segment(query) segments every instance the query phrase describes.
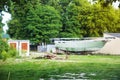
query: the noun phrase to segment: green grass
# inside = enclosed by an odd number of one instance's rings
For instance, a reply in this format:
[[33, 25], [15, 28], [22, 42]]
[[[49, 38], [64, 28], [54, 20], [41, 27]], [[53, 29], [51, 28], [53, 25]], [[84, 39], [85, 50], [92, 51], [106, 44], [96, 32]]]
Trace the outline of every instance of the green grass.
[[[9, 77], [10, 77], [9, 80], [39, 80], [40, 78], [48, 80], [52, 77], [51, 76], [56, 79], [72, 79], [71, 76], [75, 77], [77, 79], [82, 79], [82, 77], [80, 78], [76, 75], [80, 75], [79, 76], [83, 73], [84, 73], [86, 78], [89, 79], [102, 80], [100, 79], [111, 80], [120, 80], [120, 56], [111, 56], [93, 55], [83, 55], [85, 56], [79, 55], [70, 55], [68, 60], [54, 60], [36, 59], [8, 59], [8, 60], [4, 62], [1, 59], [0, 62], [0, 80], [8, 80], [8, 74], [10, 74]], [[69, 76], [65, 77], [64, 76], [68, 75], [69, 72]], [[91, 75], [91, 74], [95, 74], [96, 75]], [[64, 56], [63, 54], [62, 56]], [[84, 77], [83, 79], [85, 79]]]

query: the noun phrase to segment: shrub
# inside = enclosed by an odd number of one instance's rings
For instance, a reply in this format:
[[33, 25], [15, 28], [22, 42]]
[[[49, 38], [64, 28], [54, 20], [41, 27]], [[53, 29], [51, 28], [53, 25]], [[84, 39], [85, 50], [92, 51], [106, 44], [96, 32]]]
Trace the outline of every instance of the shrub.
[[0, 40], [0, 53], [3, 51], [8, 51], [9, 47], [9, 46], [6, 41], [5, 41], [1, 39]]
[[10, 57], [14, 57], [18, 56], [18, 53], [15, 48], [11, 47], [10, 47], [8, 51], [8, 53]]
[[[5, 41], [0, 38], [0, 59], [4, 58], [3, 57], [3, 55], [6, 51], [7, 53], [9, 49], [9, 46], [6, 41]], [[3, 54], [2, 55], [2, 53], [3, 53]]]
[[2, 51], [1, 56], [1, 57], [3, 60], [4, 62], [8, 57], [9, 56], [6, 51]]
[[14, 48], [9, 46], [8, 43], [0, 38], [0, 59], [3, 59], [4, 62], [7, 58], [12, 57], [16, 57], [17, 56], [17, 52], [15, 48], [14, 50]]

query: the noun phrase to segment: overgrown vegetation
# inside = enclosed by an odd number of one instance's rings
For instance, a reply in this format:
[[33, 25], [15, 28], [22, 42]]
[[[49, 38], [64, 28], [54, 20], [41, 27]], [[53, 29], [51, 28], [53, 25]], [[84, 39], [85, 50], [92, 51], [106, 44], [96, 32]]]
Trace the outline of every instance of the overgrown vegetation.
[[3, 59], [4, 62], [7, 58], [13, 57], [12, 58], [17, 56], [18, 54], [18, 53], [15, 48], [10, 47], [7, 42], [2, 39], [0, 39], [0, 59]]
[[[53, 60], [35, 59], [11, 59], [7, 60], [4, 62], [0, 61], [0, 79], [5, 80], [9, 79], [8, 78], [8, 74], [10, 73], [9, 78], [11, 80], [38, 80], [42, 79], [49, 80], [52, 78], [53, 79], [87, 79], [94, 80], [92, 79], [99, 80], [103, 80], [101, 79], [110, 80], [119, 80], [120, 78], [120, 68], [119, 70], [120, 64], [120, 56], [109, 56], [91, 55], [82, 56], [78, 55], [70, 55], [68, 60]], [[76, 75], [83, 75], [84, 73], [84, 77], [79, 77]], [[68, 75], [66, 78], [65, 75]], [[70, 77], [74, 76], [73, 77], [73, 78]]]
[[1, 60], [2, 58], [4, 62], [7, 58], [14, 57], [18, 54], [17, 53], [16, 49], [13, 48], [8, 45], [7, 39], [3, 38], [2, 37], [3, 32], [4, 33], [3, 29], [2, 16], [1, 15], [2, 15], [0, 11], [0, 58]]

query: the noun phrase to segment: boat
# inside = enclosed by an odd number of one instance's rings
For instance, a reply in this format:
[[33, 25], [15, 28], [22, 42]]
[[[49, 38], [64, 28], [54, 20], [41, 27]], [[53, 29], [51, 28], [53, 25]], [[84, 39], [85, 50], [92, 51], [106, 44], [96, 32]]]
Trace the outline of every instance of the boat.
[[108, 41], [102, 38], [81, 38], [83, 39], [79, 38], [57, 38], [55, 39], [54, 40], [54, 41], [56, 49], [64, 51], [77, 52], [90, 52], [100, 50], [106, 43]]

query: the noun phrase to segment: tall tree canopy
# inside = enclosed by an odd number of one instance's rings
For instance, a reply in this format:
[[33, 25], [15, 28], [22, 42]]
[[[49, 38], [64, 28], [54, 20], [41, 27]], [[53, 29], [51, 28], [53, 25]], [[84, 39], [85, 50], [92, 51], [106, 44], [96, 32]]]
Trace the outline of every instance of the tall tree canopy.
[[[114, 9], [111, 4], [112, 4], [113, 1], [118, 1], [116, 0], [97, 0], [98, 2], [94, 4], [92, 4], [88, 3], [88, 0], [0, 0], [0, 10], [8, 10], [12, 15], [12, 19], [9, 23], [9, 30], [8, 32], [12, 38], [21, 39], [30, 39], [32, 43], [38, 44], [41, 42], [48, 42], [50, 38], [59, 37], [91, 37], [103, 36], [101, 35], [105, 32], [120, 32], [120, 9]], [[96, 0], [92, 0], [94, 1]]]
[[119, 20], [120, 19], [119, 14], [119, 10], [116, 10], [110, 5], [105, 8], [102, 8], [104, 7], [100, 4], [102, 3], [95, 3], [97, 4], [93, 4], [90, 8], [86, 8], [86, 10], [84, 10], [81, 12], [80, 13], [82, 16], [83, 14], [81, 21], [82, 19], [81, 23], [82, 21], [81, 25], [82, 27], [82, 31], [84, 31], [83, 35], [86, 37], [87, 36], [97, 37], [98, 36], [102, 36], [104, 32], [117, 32], [117, 28], [118, 30], [120, 26], [116, 26], [119, 25], [120, 25]]
[[83, 15], [81, 15], [82, 11], [85, 10], [90, 7], [90, 3], [89, 3], [85, 0], [73, 0], [69, 2], [69, 3], [64, 11], [64, 21], [65, 19], [64, 23], [65, 21], [61, 34], [62, 37], [83, 37], [83, 30], [80, 28], [82, 28], [81, 24], [84, 22], [81, 21], [81, 17], [82, 19]]
[[34, 1], [32, 2], [27, 2], [27, 4], [25, 4], [21, 7], [19, 7], [19, 5], [14, 6], [19, 8], [16, 9], [18, 10], [16, 10], [12, 20], [9, 23], [9, 34], [10, 34], [12, 38], [21, 39], [30, 39], [32, 43], [39, 44], [37, 43], [44, 42], [48, 42], [49, 40], [49, 38], [53, 38], [58, 36], [60, 29], [62, 25], [60, 19], [61, 21], [61, 18], [57, 10], [54, 9], [56, 8], [49, 6], [44, 6], [40, 4], [32, 5], [35, 4]]

